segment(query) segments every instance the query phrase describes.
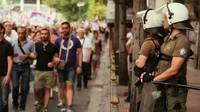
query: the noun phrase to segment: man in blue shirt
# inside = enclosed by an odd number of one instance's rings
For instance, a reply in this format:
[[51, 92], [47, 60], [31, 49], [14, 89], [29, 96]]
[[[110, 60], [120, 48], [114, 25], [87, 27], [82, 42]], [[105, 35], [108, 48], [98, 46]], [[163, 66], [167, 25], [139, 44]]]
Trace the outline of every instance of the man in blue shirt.
[[[29, 59], [32, 58], [31, 52], [32, 54], [34, 51], [34, 43], [30, 40], [28, 39], [26, 33], [27, 35], [26, 27], [20, 26], [17, 28], [18, 38], [18, 39], [13, 42], [14, 54], [14, 65], [12, 75], [12, 80], [13, 94], [12, 92], [13, 100], [13, 109], [16, 110], [18, 109], [18, 105], [21, 111], [25, 111], [25, 107], [27, 98], [29, 91], [29, 87], [30, 75], [31, 71], [30, 70], [30, 66]], [[19, 90], [20, 78], [21, 80], [21, 92], [20, 102], [18, 102], [19, 94]]]

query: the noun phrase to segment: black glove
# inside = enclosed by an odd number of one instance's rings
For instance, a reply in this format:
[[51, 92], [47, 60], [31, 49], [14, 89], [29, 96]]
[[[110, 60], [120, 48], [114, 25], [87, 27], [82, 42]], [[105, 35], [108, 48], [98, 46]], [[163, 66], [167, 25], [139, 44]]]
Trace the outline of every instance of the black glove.
[[135, 76], [140, 77], [143, 72], [144, 72], [143, 69], [144, 68], [140, 68], [136, 66], [134, 66], [134, 72]]
[[145, 73], [143, 76], [142, 80], [144, 81], [142, 82], [148, 82], [153, 81], [153, 80], [155, 76], [153, 73]]

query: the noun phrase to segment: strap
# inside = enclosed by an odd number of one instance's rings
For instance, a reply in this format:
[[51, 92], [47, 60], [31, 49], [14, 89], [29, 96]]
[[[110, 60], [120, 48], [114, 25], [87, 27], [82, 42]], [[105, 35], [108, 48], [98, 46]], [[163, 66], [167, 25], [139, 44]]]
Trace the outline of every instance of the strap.
[[169, 61], [173, 60], [172, 59], [172, 56], [164, 54], [165, 53], [160, 53], [160, 60]]
[[156, 44], [154, 40], [155, 39], [151, 39], [155, 47], [155, 51], [156, 50], [160, 51], [160, 45]]
[[[66, 51], [67, 50], [65, 59], [64, 59], [66, 63], [68, 60], [69, 51], [70, 49], [69, 48], [70, 46], [71, 34], [68, 40], [67, 47]], [[59, 54], [60, 59], [61, 57], [62, 48], [64, 48], [64, 41], [63, 38], [60, 45]]]
[[143, 23], [146, 24], [147, 20], [148, 21], [146, 17], [147, 17], [147, 13], [151, 10], [153, 9], [147, 9], [147, 10], [144, 15], [143, 19]]
[[85, 37], [82, 44], [82, 48], [85, 42]]
[[21, 51], [24, 55], [26, 54], [21, 45], [20, 41], [18, 39], [18, 45]]
[[160, 51], [160, 45], [155, 43], [154, 39], [155, 41], [155, 39], [150, 38], [145, 40], [146, 41], [151, 40], [153, 43], [155, 47], [155, 49], [153, 50], [157, 51], [155, 52]]
[[152, 40], [153, 44], [154, 42], [156, 52], [159, 51], [159, 56], [160, 54], [159, 58], [160, 56], [160, 60], [171, 61], [172, 60], [172, 56], [170, 56], [160, 52], [160, 46], [158, 44], [157, 45], [153, 39]]

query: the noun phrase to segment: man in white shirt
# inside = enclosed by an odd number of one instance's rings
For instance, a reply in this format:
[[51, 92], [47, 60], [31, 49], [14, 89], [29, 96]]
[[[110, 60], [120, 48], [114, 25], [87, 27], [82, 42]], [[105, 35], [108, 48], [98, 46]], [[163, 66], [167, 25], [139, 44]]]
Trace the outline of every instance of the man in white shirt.
[[[85, 38], [87, 38], [91, 40], [92, 45], [92, 49], [91, 58], [90, 64], [91, 66], [92, 61], [92, 57], [94, 52], [95, 52], [95, 39], [93, 33], [92, 34], [91, 29], [89, 25], [86, 25], [85, 28]], [[91, 79], [92, 69], [90, 69], [89, 72], [89, 76], [88, 80], [91, 80], [92, 78]], [[90, 67], [90, 68], [91, 68], [92, 67]]]
[[[90, 64], [91, 59], [92, 49], [92, 42], [90, 38], [85, 38], [85, 37], [84, 33], [85, 35], [84, 29], [80, 28], [79, 30], [78, 28], [78, 32], [77, 37], [78, 37], [80, 41], [82, 46], [83, 58], [82, 68], [83, 70], [82, 74], [83, 76], [84, 87], [87, 88], [88, 84], [88, 76], [89, 78], [91, 71], [90, 73], [91, 67], [91, 62]], [[78, 83], [77, 85], [80, 90], [82, 85], [81, 82], [82, 84], [82, 82], [80, 74], [78, 77]]]

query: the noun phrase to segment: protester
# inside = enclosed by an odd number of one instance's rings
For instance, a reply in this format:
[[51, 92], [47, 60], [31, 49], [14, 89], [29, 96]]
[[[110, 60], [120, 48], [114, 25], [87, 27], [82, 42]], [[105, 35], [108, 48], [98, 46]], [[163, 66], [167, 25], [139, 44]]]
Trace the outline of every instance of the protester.
[[[27, 97], [29, 92], [29, 89], [30, 73], [31, 72], [29, 60], [31, 58], [33, 58], [31, 53], [34, 53], [34, 44], [31, 40], [27, 38], [26, 29], [26, 27], [22, 26], [18, 26], [17, 31], [18, 35], [18, 39], [13, 41], [14, 51], [14, 65], [12, 73], [12, 84], [13, 90], [12, 94], [13, 100], [13, 108], [14, 110], [18, 110], [18, 106], [20, 111], [25, 111]], [[21, 81], [21, 96], [20, 98], [19, 96], [19, 86]], [[20, 102], [18, 102], [18, 101], [19, 97], [20, 99]], [[20, 79], [21, 77], [21, 80]]]
[[53, 59], [54, 57], [56, 52], [56, 48], [50, 41], [50, 33], [49, 29], [45, 28], [44, 28], [40, 30], [41, 36], [41, 42], [37, 42], [35, 46], [36, 56], [37, 61], [36, 68], [37, 71], [35, 73], [34, 86], [36, 95], [39, 99], [39, 105], [37, 109], [38, 111], [47, 112], [48, 110], [48, 104], [50, 96], [50, 90], [55, 84], [55, 77], [53, 73], [54, 67], [53, 69], [54, 65]]
[[0, 59], [0, 85], [1, 83], [0, 88], [0, 112], [8, 112], [8, 98], [10, 90], [10, 85], [11, 75], [13, 64], [13, 49], [11, 45], [12, 44], [8, 42], [8, 41], [4, 39], [5, 28], [4, 28], [3, 24], [0, 23], [0, 53], [1, 58]]
[[[87, 88], [88, 86], [88, 79], [90, 76], [91, 65], [90, 61], [91, 62], [92, 46], [92, 42], [90, 38], [85, 37], [84, 30], [85, 29], [80, 29], [82, 28], [78, 29], [78, 37], [80, 41], [82, 46], [83, 58], [82, 68], [83, 70], [82, 74], [83, 76], [84, 88]], [[77, 86], [80, 90], [81, 89], [82, 83], [81, 76], [78, 76], [79, 78]]]
[[[58, 65], [59, 80], [62, 87], [63, 93], [62, 93], [64, 96], [62, 100], [65, 101], [66, 107], [64, 107], [60, 109], [65, 112], [67, 107], [67, 112], [72, 112], [72, 106], [74, 91], [74, 86], [75, 76], [76, 72], [81, 72], [82, 66], [82, 53], [81, 44], [77, 37], [75, 35], [71, 35], [70, 28], [70, 23], [65, 21], [61, 23], [62, 36], [57, 39], [55, 43], [57, 50], [58, 48], [59, 53], [59, 57], [55, 59]], [[76, 65], [76, 53], [78, 53], [78, 65]]]

